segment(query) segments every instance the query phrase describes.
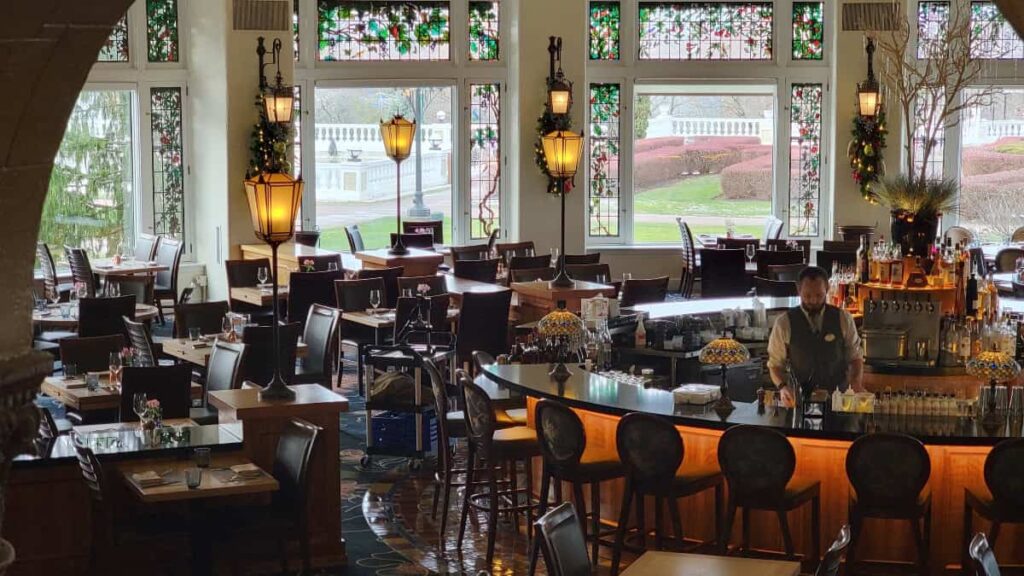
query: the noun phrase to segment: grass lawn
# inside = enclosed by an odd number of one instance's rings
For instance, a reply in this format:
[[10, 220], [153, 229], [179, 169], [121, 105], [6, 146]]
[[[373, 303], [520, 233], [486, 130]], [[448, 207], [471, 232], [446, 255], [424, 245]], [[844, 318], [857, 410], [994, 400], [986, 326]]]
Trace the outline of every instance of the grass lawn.
[[[634, 228], [634, 242], [638, 244], [677, 244], [681, 243], [678, 225], [674, 223], [635, 223]], [[691, 225], [691, 232], [695, 237], [700, 234], [725, 235], [725, 229], [724, 225], [706, 224]], [[749, 234], [759, 238], [763, 232], [763, 225], [735, 225], [736, 234]]]
[[765, 217], [771, 213], [771, 202], [767, 200], [730, 200], [717, 198], [721, 195], [720, 175], [707, 175], [688, 178], [664, 187], [638, 193], [634, 201], [634, 210], [636, 214], [656, 214], [678, 216], [692, 215], [697, 216], [749, 217]]
[[[394, 217], [387, 216], [359, 223], [359, 228], [366, 248], [371, 249], [385, 247], [390, 245], [390, 233], [395, 232], [395, 221]], [[321, 229], [320, 247], [327, 249], [341, 251], [348, 251], [349, 247], [344, 227]], [[451, 223], [450, 218], [446, 216], [444, 228], [445, 240], [449, 241], [451, 234]]]

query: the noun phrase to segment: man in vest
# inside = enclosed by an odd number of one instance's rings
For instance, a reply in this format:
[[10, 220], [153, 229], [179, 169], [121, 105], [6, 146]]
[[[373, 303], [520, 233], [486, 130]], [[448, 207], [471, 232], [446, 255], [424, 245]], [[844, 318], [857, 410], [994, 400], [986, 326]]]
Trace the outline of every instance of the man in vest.
[[779, 389], [784, 406], [793, 406], [795, 402], [794, 392], [786, 373], [787, 366], [803, 390], [819, 387], [831, 392], [837, 388], [844, 389], [848, 384], [856, 392], [865, 391], [862, 384], [863, 358], [860, 338], [853, 318], [847, 311], [827, 304], [828, 278], [824, 269], [811, 265], [800, 272], [797, 279], [797, 288], [801, 303], [778, 317], [771, 332], [768, 347], [768, 367], [772, 381]]

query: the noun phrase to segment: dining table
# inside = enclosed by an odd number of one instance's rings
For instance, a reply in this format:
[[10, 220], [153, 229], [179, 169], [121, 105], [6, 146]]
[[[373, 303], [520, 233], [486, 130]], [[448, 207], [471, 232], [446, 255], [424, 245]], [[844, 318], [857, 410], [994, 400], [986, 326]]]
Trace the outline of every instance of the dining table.
[[[196, 365], [205, 367], [214, 345], [217, 335], [210, 335], [197, 342], [193, 342], [190, 338], [170, 338], [161, 340], [162, 350], [164, 354]], [[301, 358], [307, 356], [309, 352], [308, 344], [300, 341], [296, 347], [296, 357]]]
[[800, 572], [800, 562], [749, 558], [657, 551], [648, 551], [643, 554], [622, 572], [622, 576], [644, 576], [656, 574], [660, 576], [748, 576], [752, 575], [763, 576], [797, 576]]
[[[48, 304], [45, 309], [34, 309], [32, 315], [33, 326], [41, 330], [73, 330], [77, 328], [79, 319], [78, 302], [72, 303]], [[136, 306], [135, 321], [150, 321], [158, 316], [158, 307], [148, 304], [137, 303]], [[69, 316], [64, 316], [61, 307], [67, 305]]]
[[[93, 391], [88, 388], [84, 376], [69, 377], [61, 376], [50, 376], [43, 379], [40, 389], [43, 393], [56, 399], [66, 406], [80, 412], [85, 417], [88, 412], [96, 413], [106, 411], [115, 411], [120, 408], [121, 396], [120, 390], [110, 385], [109, 372], [99, 372], [99, 387]], [[198, 399], [202, 397], [202, 385], [192, 382], [190, 393], [192, 399]]]
[[[230, 288], [230, 299], [256, 306], [271, 306], [273, 303], [273, 295], [272, 286], [268, 285], [266, 286], [236, 287]], [[287, 301], [289, 294], [288, 286], [282, 286], [278, 285], [278, 299], [281, 301]]]
[[93, 274], [99, 276], [122, 275], [153, 274], [160, 272], [170, 270], [169, 266], [153, 261], [145, 261], [130, 259], [121, 260], [116, 262], [113, 258], [96, 259], [90, 262]]

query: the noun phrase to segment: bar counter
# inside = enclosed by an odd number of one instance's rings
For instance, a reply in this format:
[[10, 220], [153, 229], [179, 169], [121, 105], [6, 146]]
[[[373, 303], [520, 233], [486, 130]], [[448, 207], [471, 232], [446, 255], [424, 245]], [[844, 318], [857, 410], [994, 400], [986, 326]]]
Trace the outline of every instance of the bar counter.
[[[678, 428], [684, 440], [685, 462], [717, 463], [717, 442], [725, 428], [738, 424], [770, 426], [788, 436], [797, 454], [796, 476], [821, 480], [821, 542], [830, 542], [847, 519], [850, 485], [845, 473], [845, 455], [852, 441], [863, 434], [876, 431], [892, 431], [914, 435], [925, 444], [931, 460], [930, 488], [933, 499], [930, 558], [932, 575], [943, 573], [943, 567], [960, 564], [965, 486], [984, 493], [984, 461], [992, 445], [1007, 437], [1021, 437], [1022, 423], [1005, 424], [995, 431], [984, 431], [975, 421], [930, 417], [894, 417], [840, 414], [824, 419], [818, 429], [786, 409], [767, 409], [760, 415], [755, 405], [737, 403], [737, 409], [723, 420], [709, 408], [675, 406], [670, 392], [622, 383], [571, 366], [573, 374], [562, 386], [550, 379], [547, 365], [497, 365], [488, 367], [477, 382], [506, 388], [526, 394], [530, 423], [533, 427], [533, 408], [539, 398], [550, 398], [566, 403], [580, 415], [586, 429], [588, 448], [615, 453], [615, 430], [620, 416], [636, 411], [668, 417]], [[868, 522], [857, 556], [866, 561], [902, 562], [912, 558], [913, 544], [906, 524]], [[713, 539], [714, 500], [710, 495], [699, 495], [682, 501], [684, 530], [690, 538]], [[752, 513], [752, 545], [756, 548], [783, 550], [777, 520], [771, 513]], [[1015, 526], [1004, 525], [997, 543], [997, 555], [1002, 563], [1020, 564], [1024, 559], [1024, 532]], [[798, 553], [810, 552], [810, 513], [806, 509], [790, 513], [790, 523]], [[611, 524], [617, 518], [622, 484], [618, 481], [602, 491], [601, 517]], [[731, 542], [738, 543], [741, 523], [738, 517]], [[975, 530], [987, 529], [986, 522], [975, 518]]]

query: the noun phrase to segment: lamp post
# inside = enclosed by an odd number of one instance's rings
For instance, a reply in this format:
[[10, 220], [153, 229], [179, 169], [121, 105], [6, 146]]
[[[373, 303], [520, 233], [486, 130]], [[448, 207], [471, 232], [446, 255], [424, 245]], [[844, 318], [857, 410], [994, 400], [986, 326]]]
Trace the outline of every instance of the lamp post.
[[[257, 53], [259, 60], [259, 89], [263, 97], [263, 106], [266, 117], [270, 122], [285, 124], [291, 122], [294, 108], [294, 89], [290, 86], [284, 85], [280, 68], [280, 56], [282, 45], [280, 38], [273, 41], [271, 54], [272, 58], [270, 62], [265, 61], [267, 51], [264, 45], [264, 39], [261, 35], [258, 39]], [[270, 87], [265, 74], [265, 67], [272, 64], [277, 66], [275, 86]]]
[[566, 181], [574, 177], [582, 153], [583, 139], [582, 135], [569, 131], [554, 131], [542, 137], [543, 149], [548, 171], [552, 177], [556, 178], [561, 204], [560, 239], [560, 257], [557, 263], [557, 274], [550, 284], [553, 287], [573, 287], [573, 279], [565, 272], [565, 198], [566, 194], [565, 185]]
[[246, 194], [253, 227], [257, 237], [271, 246], [273, 279], [272, 291], [273, 303], [273, 326], [274, 374], [271, 380], [260, 392], [260, 397], [264, 399], [292, 399], [295, 395], [294, 391], [288, 387], [281, 374], [279, 347], [279, 306], [277, 273], [278, 267], [278, 246], [291, 239], [294, 233], [294, 224], [301, 201], [304, 183], [301, 178], [295, 179], [286, 174], [280, 173], [261, 174], [245, 181]]
[[741, 364], [749, 361], [750, 357], [748, 349], [725, 333], [721, 338], [716, 339], [706, 345], [700, 352], [699, 359], [700, 364], [720, 365], [722, 372], [722, 382], [720, 386], [720, 397], [714, 405], [714, 410], [722, 417], [726, 416], [735, 409], [728, 395], [727, 366]]
[[866, 117], [873, 118], [878, 114], [881, 103], [880, 86], [875, 76], [873, 68], [873, 57], [875, 50], [875, 44], [873, 39], [868, 36], [865, 48], [867, 55], [867, 79], [857, 85], [858, 106], [860, 115]]
[[385, 147], [386, 154], [396, 163], [397, 196], [396, 213], [396, 234], [394, 243], [389, 250], [389, 254], [396, 255], [404, 255], [408, 253], [402, 238], [401, 219], [401, 162], [409, 157], [416, 132], [416, 122], [407, 120], [401, 114], [397, 114], [390, 120], [380, 122], [380, 129], [381, 137]]

